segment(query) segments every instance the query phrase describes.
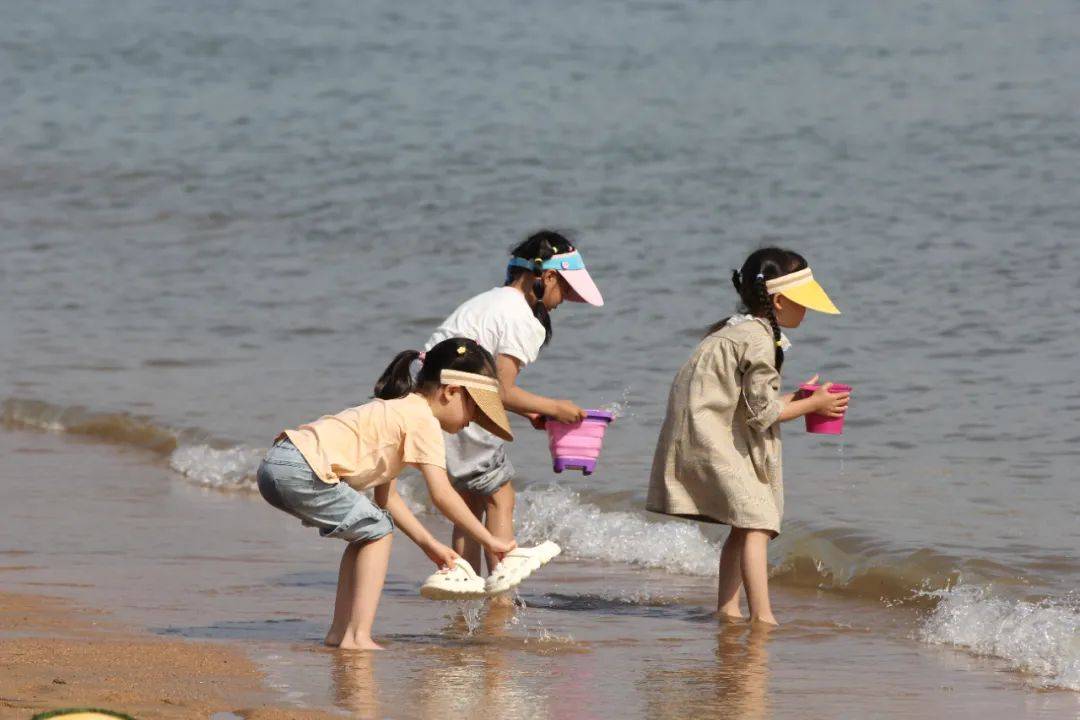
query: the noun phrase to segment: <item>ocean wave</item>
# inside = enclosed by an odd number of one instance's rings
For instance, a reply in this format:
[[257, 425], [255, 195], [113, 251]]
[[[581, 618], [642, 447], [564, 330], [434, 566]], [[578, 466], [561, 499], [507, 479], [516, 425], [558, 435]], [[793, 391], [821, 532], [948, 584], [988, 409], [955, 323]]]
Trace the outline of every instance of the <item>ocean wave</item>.
[[218, 449], [202, 444], [177, 447], [168, 458], [170, 467], [196, 484], [217, 489], [227, 489], [256, 490], [255, 476], [259, 463], [267, 450], [240, 446]]
[[549, 539], [559, 543], [569, 556], [632, 564], [694, 575], [713, 575], [717, 574], [718, 546], [703, 535], [698, 527], [689, 523], [667, 521], [651, 522], [644, 513], [628, 511], [606, 511], [593, 504], [582, 501], [577, 493], [559, 485], [538, 489], [529, 488], [519, 492], [516, 525], [519, 542], [528, 543]]
[[1080, 597], [1074, 595], [1064, 598], [1036, 603], [995, 597], [986, 586], [963, 585], [930, 593], [937, 602], [920, 629], [920, 636], [925, 642], [962, 648], [975, 654], [1003, 659], [1014, 669], [1035, 675], [1041, 686], [1080, 690]]
[[87, 437], [97, 441], [144, 449], [166, 458], [170, 467], [181, 475], [198, 485], [222, 489], [255, 490], [255, 473], [265, 450], [213, 441], [206, 432], [195, 429], [174, 429], [148, 418], [124, 412], [104, 412], [88, 410], [80, 406], [63, 406], [35, 400], [8, 398], [0, 409], [0, 422], [7, 427], [65, 433]]
[[[1032, 580], [1030, 573], [977, 559], [966, 560], [928, 549], [900, 550], [883, 548], [879, 539], [846, 530], [809, 528], [792, 521], [778, 539], [770, 543], [771, 579], [774, 584], [825, 590], [870, 600], [930, 607], [941, 601], [932, 593], [964, 583], [975, 584], [1025, 576]], [[551, 539], [562, 545], [567, 556], [651, 568], [695, 576], [715, 577], [720, 546], [715, 534], [703, 532], [700, 524], [661, 518], [639, 510], [602, 507], [564, 486], [526, 487], [518, 492], [516, 526], [519, 541], [524, 544]], [[64, 407], [38, 401], [9, 399], [3, 403], [0, 419], [7, 426], [83, 435], [102, 441], [144, 448], [160, 454], [177, 473], [196, 485], [226, 490], [255, 491], [255, 472], [265, 449], [218, 442], [200, 430], [175, 430], [146, 418], [125, 413], [92, 412], [80, 407]], [[432, 507], [422, 480], [412, 471], [399, 484], [399, 492], [413, 512], [431, 512]]]
[[97, 412], [88, 410], [80, 406], [62, 406], [35, 400], [8, 398], [3, 404], [0, 419], [5, 426], [75, 434], [89, 437], [101, 441], [138, 447], [162, 454], [171, 453], [180, 443], [182, 433], [160, 425], [147, 418], [123, 412]]

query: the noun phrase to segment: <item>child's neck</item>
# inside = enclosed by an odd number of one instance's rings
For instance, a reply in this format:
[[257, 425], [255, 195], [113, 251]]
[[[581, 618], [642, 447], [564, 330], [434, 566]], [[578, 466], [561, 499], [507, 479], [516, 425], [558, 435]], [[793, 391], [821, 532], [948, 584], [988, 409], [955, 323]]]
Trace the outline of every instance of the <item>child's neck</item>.
[[515, 290], [520, 293], [525, 297], [526, 301], [532, 304], [534, 301], [530, 290], [525, 288], [527, 281], [526, 276], [521, 276], [513, 282], [506, 286]]
[[447, 432], [447, 428], [443, 418], [441, 415], [445, 406], [439, 403], [437, 394], [433, 393], [429, 395], [417, 392], [428, 404], [432, 414], [439, 423], [441, 428]]

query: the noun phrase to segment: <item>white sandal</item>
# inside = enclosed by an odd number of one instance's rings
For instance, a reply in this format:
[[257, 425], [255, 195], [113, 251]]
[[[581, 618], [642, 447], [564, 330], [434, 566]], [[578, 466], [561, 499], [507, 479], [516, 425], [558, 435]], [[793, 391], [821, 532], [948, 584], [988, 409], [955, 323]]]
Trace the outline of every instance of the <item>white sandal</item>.
[[535, 571], [561, 553], [561, 548], [555, 543], [551, 541], [546, 541], [536, 546], [529, 548], [517, 548], [505, 555], [502, 561], [494, 569], [486, 582], [486, 588], [487, 594], [492, 595], [504, 593], [516, 587]]
[[425, 581], [420, 590], [420, 594], [427, 599], [438, 600], [451, 600], [455, 601], [481, 598], [486, 597], [487, 593], [484, 580], [477, 575], [470, 564], [464, 558], [457, 558], [454, 567], [449, 570], [441, 570], [433, 574]]

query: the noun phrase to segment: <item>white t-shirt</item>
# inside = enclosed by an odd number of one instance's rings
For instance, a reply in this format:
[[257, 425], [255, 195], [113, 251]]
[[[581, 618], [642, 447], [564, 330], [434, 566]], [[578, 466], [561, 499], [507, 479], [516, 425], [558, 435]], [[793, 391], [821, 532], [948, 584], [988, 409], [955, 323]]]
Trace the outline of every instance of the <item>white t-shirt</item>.
[[545, 338], [545, 329], [533, 313], [523, 294], [514, 288], [503, 286], [484, 292], [464, 302], [442, 323], [427, 342], [424, 349], [429, 350], [439, 342], [456, 336], [474, 340], [496, 357], [500, 354], [510, 355], [520, 361], [523, 366], [536, 361]]
[[[523, 294], [513, 287], [498, 287], [471, 298], [457, 308], [438, 328], [424, 346], [426, 351], [447, 338], [460, 337], [474, 340], [496, 357], [503, 354], [516, 358], [523, 366], [536, 361], [546, 335], [544, 327], [535, 317]], [[506, 453], [502, 440], [473, 423], [456, 434], [445, 436], [446, 468], [457, 487], [488, 495], [514, 476], [514, 469]]]

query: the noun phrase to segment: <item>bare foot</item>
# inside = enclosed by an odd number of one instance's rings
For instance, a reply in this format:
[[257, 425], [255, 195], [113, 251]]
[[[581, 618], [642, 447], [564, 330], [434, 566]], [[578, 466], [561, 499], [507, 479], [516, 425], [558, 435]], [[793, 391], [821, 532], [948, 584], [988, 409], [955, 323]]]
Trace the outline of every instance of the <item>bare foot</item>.
[[382, 646], [374, 642], [370, 637], [362, 638], [350, 636], [345, 636], [337, 646], [343, 650], [361, 650], [365, 651], [372, 650], [384, 650]]
[[724, 610], [721, 610], [716, 613], [717, 618], [722, 621], [730, 623], [740, 623], [747, 619], [739, 612], [732, 613]]
[[779, 623], [772, 614], [767, 615], [755, 616], [751, 618], [751, 624], [773, 627], [779, 627]]
[[331, 647], [338, 647], [343, 639], [343, 633], [337, 631], [331, 630], [326, 636], [323, 641], [324, 645]]

